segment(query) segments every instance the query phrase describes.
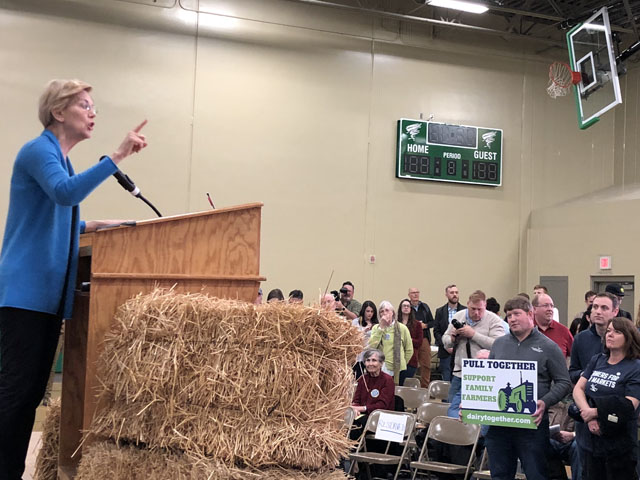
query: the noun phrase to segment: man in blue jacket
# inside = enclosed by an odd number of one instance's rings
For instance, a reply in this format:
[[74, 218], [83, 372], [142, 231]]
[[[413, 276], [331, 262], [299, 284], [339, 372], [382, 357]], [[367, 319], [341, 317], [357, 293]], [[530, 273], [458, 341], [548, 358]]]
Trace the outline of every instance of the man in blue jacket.
[[614, 294], [604, 292], [597, 295], [592, 304], [591, 323], [592, 324], [590, 328], [581, 332], [575, 337], [571, 353], [571, 357], [569, 370], [571, 381], [575, 384], [593, 356], [603, 352], [603, 348], [602, 339], [605, 334], [609, 320], [617, 316], [619, 304], [618, 299]]

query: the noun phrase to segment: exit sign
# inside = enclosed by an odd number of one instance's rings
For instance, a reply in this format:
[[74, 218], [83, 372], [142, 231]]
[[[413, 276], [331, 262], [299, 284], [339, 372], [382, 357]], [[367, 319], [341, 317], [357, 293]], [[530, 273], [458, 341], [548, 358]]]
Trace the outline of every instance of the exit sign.
[[611, 263], [611, 256], [600, 256], [599, 259], [599, 268], [602, 270], [609, 270], [612, 268]]

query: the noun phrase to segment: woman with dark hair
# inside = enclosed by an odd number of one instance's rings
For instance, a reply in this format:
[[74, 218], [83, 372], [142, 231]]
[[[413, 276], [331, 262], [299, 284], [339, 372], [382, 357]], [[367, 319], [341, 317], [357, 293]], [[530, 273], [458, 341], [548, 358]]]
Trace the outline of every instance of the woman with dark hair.
[[408, 329], [410, 333], [412, 341], [414, 353], [407, 363], [407, 369], [400, 372], [399, 385], [402, 386], [405, 379], [414, 377], [418, 366], [418, 352], [423, 342], [424, 336], [420, 322], [416, 321], [414, 310], [412, 307], [409, 299], [404, 299], [400, 302], [399, 309], [399, 319]]
[[589, 328], [591, 324], [590, 319], [592, 309], [592, 305], [589, 305], [580, 318], [575, 318], [572, 323], [569, 329], [571, 334], [575, 337], [579, 333]]
[[[374, 325], [378, 324], [377, 311], [375, 304], [372, 301], [368, 300], [363, 303], [358, 317], [352, 321], [352, 325], [360, 330], [364, 336], [364, 347], [367, 348], [371, 334], [371, 330]], [[353, 367], [354, 374], [357, 380], [365, 371], [365, 366], [362, 358], [364, 353], [358, 355], [356, 363]]]
[[267, 299], [267, 303], [274, 301], [284, 301], [284, 296], [282, 290], [278, 288], [274, 289], [272, 289], [268, 294]]
[[625, 318], [617, 317], [609, 321], [604, 338], [604, 353], [594, 356], [583, 372], [574, 389], [573, 396], [583, 422], [576, 422], [577, 441], [583, 466], [583, 478], [587, 480], [604, 480], [637, 479], [636, 470], [636, 456], [638, 407], [640, 400], [640, 334], [631, 321]]
[[371, 328], [378, 323], [377, 313], [377, 309], [375, 305], [372, 301], [368, 300], [363, 303], [358, 317], [352, 321], [352, 325], [358, 328], [366, 334], [367, 340], [370, 335]]

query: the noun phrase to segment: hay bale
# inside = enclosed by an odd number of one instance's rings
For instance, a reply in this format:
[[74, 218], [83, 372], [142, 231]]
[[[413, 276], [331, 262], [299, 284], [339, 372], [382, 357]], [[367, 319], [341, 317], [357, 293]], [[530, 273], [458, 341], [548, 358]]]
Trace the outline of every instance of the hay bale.
[[36, 460], [35, 475], [35, 480], [57, 480], [59, 445], [60, 421], [61, 412], [60, 403], [60, 399], [54, 399], [49, 404], [43, 425], [43, 429], [41, 439], [42, 444]]
[[216, 458], [225, 463], [261, 467], [270, 465], [314, 469], [336, 465], [351, 445], [340, 429], [344, 413], [352, 398], [353, 380], [351, 365], [362, 346], [361, 334], [346, 321], [334, 314], [307, 307], [277, 302], [258, 306], [241, 302], [213, 298], [200, 294], [185, 294], [156, 290], [150, 294], [134, 298], [121, 307], [116, 316], [115, 329], [106, 337], [98, 371], [101, 386], [100, 405], [110, 405], [95, 416], [91, 431], [97, 435], [158, 448], [176, 449]]
[[108, 441], [93, 444], [84, 451], [75, 480], [95, 480], [99, 479], [122, 480], [206, 480], [210, 479], [219, 480], [345, 480], [345, 474], [339, 470], [307, 471], [277, 468], [263, 469], [243, 469], [229, 467], [212, 459], [191, 454], [171, 452], [160, 449], [151, 450], [130, 445], [126, 446], [118, 446], [112, 442]]

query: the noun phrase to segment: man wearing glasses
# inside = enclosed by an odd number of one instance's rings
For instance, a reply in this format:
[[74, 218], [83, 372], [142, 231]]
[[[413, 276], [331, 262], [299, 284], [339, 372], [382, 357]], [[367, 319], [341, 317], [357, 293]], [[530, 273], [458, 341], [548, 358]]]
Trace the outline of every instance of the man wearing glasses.
[[570, 358], [573, 342], [573, 337], [568, 328], [553, 319], [554, 309], [554, 304], [552, 298], [547, 294], [542, 294], [534, 296], [532, 303], [534, 310], [534, 317], [538, 330], [559, 346], [566, 358]]

